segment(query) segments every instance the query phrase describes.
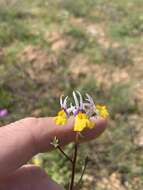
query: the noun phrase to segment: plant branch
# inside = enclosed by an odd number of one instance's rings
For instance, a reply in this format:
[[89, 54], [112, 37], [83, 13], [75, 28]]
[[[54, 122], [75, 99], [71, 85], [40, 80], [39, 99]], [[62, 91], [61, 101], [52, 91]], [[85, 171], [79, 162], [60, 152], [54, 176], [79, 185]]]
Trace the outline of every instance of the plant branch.
[[83, 178], [87, 165], [89, 160], [88, 161], [88, 157], [86, 157], [85, 160], [84, 166], [82, 171], [81, 176], [76, 186], [77, 188], [79, 186]]
[[78, 134], [77, 132], [76, 137], [74, 149], [74, 152], [72, 164], [72, 173], [71, 180], [69, 188], [69, 190], [73, 190], [74, 186], [75, 173], [76, 167], [77, 154], [78, 150]]
[[72, 159], [64, 152], [62, 148], [58, 145], [57, 148], [67, 159], [68, 160], [72, 163], [73, 163]]

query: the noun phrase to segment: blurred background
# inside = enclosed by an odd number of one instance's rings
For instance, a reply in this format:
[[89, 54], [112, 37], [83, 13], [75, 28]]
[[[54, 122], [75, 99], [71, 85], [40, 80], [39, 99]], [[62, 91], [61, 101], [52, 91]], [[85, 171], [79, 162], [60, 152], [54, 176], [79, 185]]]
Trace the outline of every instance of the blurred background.
[[[0, 109], [7, 109], [9, 114], [1, 114], [0, 121], [1, 126], [10, 122], [29, 116], [44, 116], [55, 115], [59, 108], [59, 97], [61, 94], [70, 95], [74, 89], [78, 89], [83, 93], [87, 92], [93, 96], [96, 102], [106, 104], [110, 110], [111, 117], [108, 128], [101, 137], [89, 143], [82, 145], [78, 160], [79, 164], [77, 170], [77, 181], [80, 175], [83, 159], [87, 154], [91, 156], [84, 179], [80, 189], [85, 190], [143, 190], [143, 84], [143, 0], [71, 0], [0, 0]], [[53, 153], [41, 154], [33, 158], [32, 162], [40, 164], [56, 181], [62, 184], [66, 187], [70, 176], [70, 167], [65, 159], [58, 152], [54, 151]], [[71, 152], [72, 144], [64, 149], [69, 153]]]

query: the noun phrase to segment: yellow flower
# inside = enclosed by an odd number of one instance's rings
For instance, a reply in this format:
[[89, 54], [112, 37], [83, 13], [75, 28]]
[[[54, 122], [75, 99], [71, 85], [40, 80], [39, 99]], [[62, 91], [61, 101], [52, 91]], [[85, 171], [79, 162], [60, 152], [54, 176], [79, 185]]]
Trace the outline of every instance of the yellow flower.
[[109, 114], [107, 107], [104, 105], [98, 105], [100, 104], [96, 105], [96, 108], [99, 113], [100, 116], [104, 118], [106, 118], [110, 115]]
[[65, 125], [67, 121], [67, 115], [65, 111], [63, 110], [65, 109], [63, 109], [59, 111], [57, 115], [54, 119], [55, 123], [58, 125]]
[[42, 166], [43, 161], [42, 160], [40, 156], [39, 155], [36, 155], [34, 158], [33, 156], [32, 163], [37, 166]]
[[80, 112], [76, 115], [75, 120], [74, 127], [74, 131], [82, 132], [80, 131], [84, 130], [84, 128], [88, 127], [89, 128], [93, 128], [95, 124], [95, 123], [90, 121], [88, 117], [85, 113]]

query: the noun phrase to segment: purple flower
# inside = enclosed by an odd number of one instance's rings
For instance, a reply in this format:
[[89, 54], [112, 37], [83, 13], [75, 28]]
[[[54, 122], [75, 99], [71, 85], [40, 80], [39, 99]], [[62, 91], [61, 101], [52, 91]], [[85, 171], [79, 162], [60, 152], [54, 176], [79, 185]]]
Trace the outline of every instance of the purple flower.
[[6, 117], [8, 114], [8, 110], [6, 109], [0, 109], [0, 118]]

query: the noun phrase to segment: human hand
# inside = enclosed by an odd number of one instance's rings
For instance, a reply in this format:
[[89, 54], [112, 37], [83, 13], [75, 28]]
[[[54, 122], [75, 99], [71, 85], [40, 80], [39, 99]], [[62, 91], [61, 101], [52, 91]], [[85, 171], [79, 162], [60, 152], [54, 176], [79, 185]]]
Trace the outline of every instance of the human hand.
[[[73, 141], [75, 137], [75, 133], [72, 129], [73, 125], [73, 120], [74, 119], [70, 118], [65, 126], [57, 126], [54, 122], [52, 117], [48, 117], [44, 118], [27, 118], [10, 124], [0, 128], [0, 190], [63, 190], [63, 187], [57, 184], [48, 177], [44, 170], [39, 167], [32, 165], [26, 165], [27, 161], [31, 159], [35, 154], [52, 150], [51, 142], [55, 136], [59, 139], [60, 144], [63, 145], [67, 144]], [[101, 134], [104, 130], [106, 126], [107, 120], [100, 118], [95, 120], [96, 124], [94, 128], [89, 130], [88, 129], [82, 132], [85, 141], [95, 138]]]

